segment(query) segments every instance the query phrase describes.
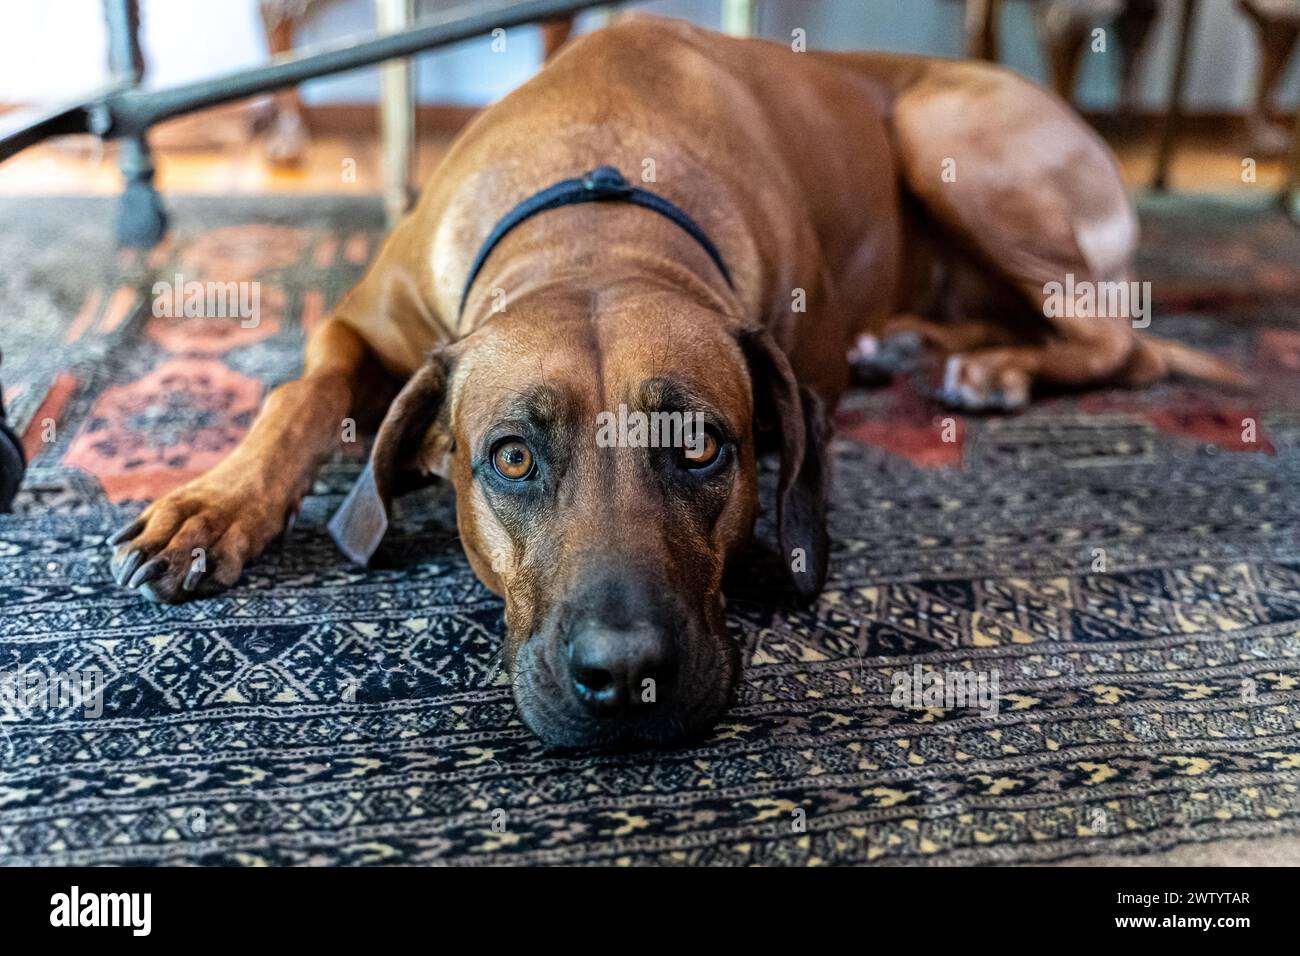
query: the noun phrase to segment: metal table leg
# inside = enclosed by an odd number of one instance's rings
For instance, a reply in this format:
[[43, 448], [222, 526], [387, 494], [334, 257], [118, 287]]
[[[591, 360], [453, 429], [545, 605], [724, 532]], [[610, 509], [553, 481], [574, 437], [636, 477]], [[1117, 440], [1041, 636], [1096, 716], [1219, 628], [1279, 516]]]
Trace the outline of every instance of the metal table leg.
[[[150, 247], [160, 241], [167, 229], [167, 217], [160, 197], [154, 186], [155, 169], [148, 145], [146, 130], [122, 139], [119, 165], [125, 181], [124, 190], [119, 202], [116, 229], [117, 244], [126, 247]], [[138, 0], [104, 0], [109, 39], [109, 65], [114, 77], [128, 80], [132, 87], [138, 86], [145, 69], [139, 41], [140, 18]]]
[[82, 101], [50, 110], [28, 111], [0, 122], [0, 161], [49, 136], [87, 133], [122, 141], [121, 167], [127, 184], [120, 204], [117, 232], [120, 245], [150, 246], [166, 232], [167, 218], [153, 184], [154, 169], [147, 142], [148, 128], [170, 118], [253, 95], [283, 89], [313, 79], [413, 55], [489, 33], [496, 27], [507, 28], [567, 17], [588, 8], [604, 5], [601, 0], [477, 0], [446, 10], [413, 25], [410, 29], [361, 41], [351, 39], [296, 56], [282, 57], [267, 65], [226, 74], [162, 90], [142, 90], [137, 84], [144, 70], [138, 39], [139, 15], [136, 0], [103, 0], [110, 37], [110, 63], [120, 80]]

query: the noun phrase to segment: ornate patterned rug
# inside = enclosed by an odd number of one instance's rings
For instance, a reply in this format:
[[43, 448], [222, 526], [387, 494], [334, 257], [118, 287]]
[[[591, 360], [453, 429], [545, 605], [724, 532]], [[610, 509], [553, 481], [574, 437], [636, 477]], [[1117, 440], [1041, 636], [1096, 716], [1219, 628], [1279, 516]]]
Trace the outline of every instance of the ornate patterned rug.
[[[459, 550], [448, 494], [434, 490], [404, 501], [378, 568], [361, 574], [333, 549], [323, 527], [359, 466], [342, 457], [325, 468], [297, 527], [223, 597], [178, 607], [157, 607], [110, 583], [102, 538], [140, 506], [220, 458], [247, 427], [263, 392], [297, 371], [303, 333], [359, 275], [381, 235], [378, 205], [358, 199], [173, 199], [174, 238], [147, 257], [110, 251], [111, 204], [92, 200], [0, 200], [0, 329], [5, 397], [34, 462], [14, 515], [0, 516], [0, 863], [137, 863], [1010, 863], [1151, 852], [1182, 845], [1300, 833], [1300, 234], [1258, 207], [1168, 201], [1144, 205], [1144, 268], [1156, 298], [1154, 331], [1210, 348], [1251, 370], [1257, 387], [1241, 395], [1185, 384], [1047, 398], [1019, 417], [963, 418], [920, 399], [908, 382], [853, 394], [839, 415], [830, 585], [811, 610], [773, 606], [761, 544], [730, 599], [730, 624], [750, 664], [736, 704], [708, 742], [685, 750], [643, 755], [569, 756], [547, 752], [519, 723], [495, 657], [502, 604], [476, 582]], [[154, 317], [152, 284], [176, 278], [260, 282], [261, 323]]]

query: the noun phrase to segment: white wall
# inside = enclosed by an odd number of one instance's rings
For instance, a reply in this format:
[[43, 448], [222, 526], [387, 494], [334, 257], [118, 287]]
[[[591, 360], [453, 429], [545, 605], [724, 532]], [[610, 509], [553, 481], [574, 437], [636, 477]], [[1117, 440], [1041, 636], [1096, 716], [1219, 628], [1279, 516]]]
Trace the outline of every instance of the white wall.
[[[59, 102], [100, 84], [107, 78], [104, 28], [100, 0], [0, 0], [0, 102]], [[760, 31], [771, 38], [788, 38], [794, 26], [806, 29], [810, 46], [840, 49], [908, 50], [959, 56], [961, 49], [961, 3], [956, 0], [763, 0]], [[267, 56], [255, 0], [142, 0], [149, 86], [167, 86], [263, 62]], [[495, 99], [530, 75], [540, 59], [540, 35], [534, 27], [510, 30], [504, 54], [491, 54], [486, 37], [417, 59], [417, 90], [420, 100], [477, 104]], [[1256, 55], [1249, 28], [1231, 0], [1205, 0], [1195, 46], [1189, 98], [1193, 109], [1216, 111], [1240, 108], [1250, 96]], [[318, 6], [300, 34], [300, 44], [322, 43], [369, 32], [374, 20], [370, 0], [328, 0]], [[1007, 3], [1004, 41], [1006, 62], [1040, 81], [1044, 73], [1026, 2]], [[369, 69], [309, 83], [303, 92], [309, 103], [374, 101], [378, 86], [375, 70]], [[1171, 71], [1175, 26], [1167, 11], [1155, 37], [1156, 57], [1149, 59], [1143, 97], [1150, 106], [1161, 104]], [[1086, 106], [1105, 107], [1114, 97], [1114, 53], [1086, 56], [1081, 99]], [[719, 25], [719, 0], [650, 0], [628, 6], [689, 18], [710, 27]], [[1300, 97], [1300, 62], [1295, 62], [1287, 77], [1285, 101], [1294, 105]], [[449, 0], [419, 0], [421, 13], [436, 10]]]

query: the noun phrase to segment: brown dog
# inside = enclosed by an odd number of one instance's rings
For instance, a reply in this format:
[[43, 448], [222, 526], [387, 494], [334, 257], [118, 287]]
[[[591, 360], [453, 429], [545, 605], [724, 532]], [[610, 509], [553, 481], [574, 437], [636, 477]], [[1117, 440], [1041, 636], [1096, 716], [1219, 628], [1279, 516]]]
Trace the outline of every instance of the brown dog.
[[[117, 579], [167, 602], [229, 586], [285, 525], [350, 417], [373, 425], [404, 380], [378, 431], [370, 467], [331, 526], [345, 551], [364, 561], [382, 537], [390, 501], [411, 479], [436, 473], [455, 483], [461, 539], [477, 576], [506, 600], [506, 661], [523, 721], [553, 745], [664, 743], [707, 730], [724, 710], [739, 669], [738, 650], [725, 634], [721, 585], [727, 564], [749, 541], [757, 507], [756, 457], [769, 439], [781, 452], [777, 524], [796, 593], [812, 597], [826, 574], [824, 418], [850, 379], [846, 353], [860, 337], [912, 332], [944, 356], [944, 397], [967, 407], [1023, 405], [1035, 384], [1146, 383], [1176, 369], [1228, 379], [1231, 371], [1189, 350], [1138, 335], [1128, 317], [1043, 316], [1046, 283], [1128, 280], [1137, 223], [1108, 150], [1059, 100], [998, 67], [915, 57], [802, 53], [771, 43], [730, 39], [676, 21], [630, 20], [576, 41], [534, 79], [482, 114], [457, 141], [414, 211], [394, 231], [364, 279], [308, 341], [304, 376], [273, 391], [244, 443], [213, 471], [158, 501], [113, 538]], [[459, 309], [470, 266], [496, 223], [522, 199], [607, 163], [690, 214], [704, 239], [667, 217], [622, 201], [566, 205], [522, 221], [491, 251]], [[698, 449], [601, 446], [597, 417], [620, 407], [704, 414], [708, 433]]]

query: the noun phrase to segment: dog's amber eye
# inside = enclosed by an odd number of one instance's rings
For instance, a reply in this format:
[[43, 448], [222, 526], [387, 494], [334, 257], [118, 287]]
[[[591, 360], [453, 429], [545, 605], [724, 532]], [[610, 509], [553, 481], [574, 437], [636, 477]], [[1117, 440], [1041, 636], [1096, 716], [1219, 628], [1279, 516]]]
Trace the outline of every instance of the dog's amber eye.
[[694, 447], [684, 447], [682, 454], [683, 467], [696, 469], [705, 467], [713, 463], [718, 457], [721, 447], [715, 436], [706, 430]]
[[492, 457], [494, 468], [502, 477], [514, 481], [524, 480], [533, 472], [533, 456], [527, 445], [521, 439], [507, 439], [495, 447]]

